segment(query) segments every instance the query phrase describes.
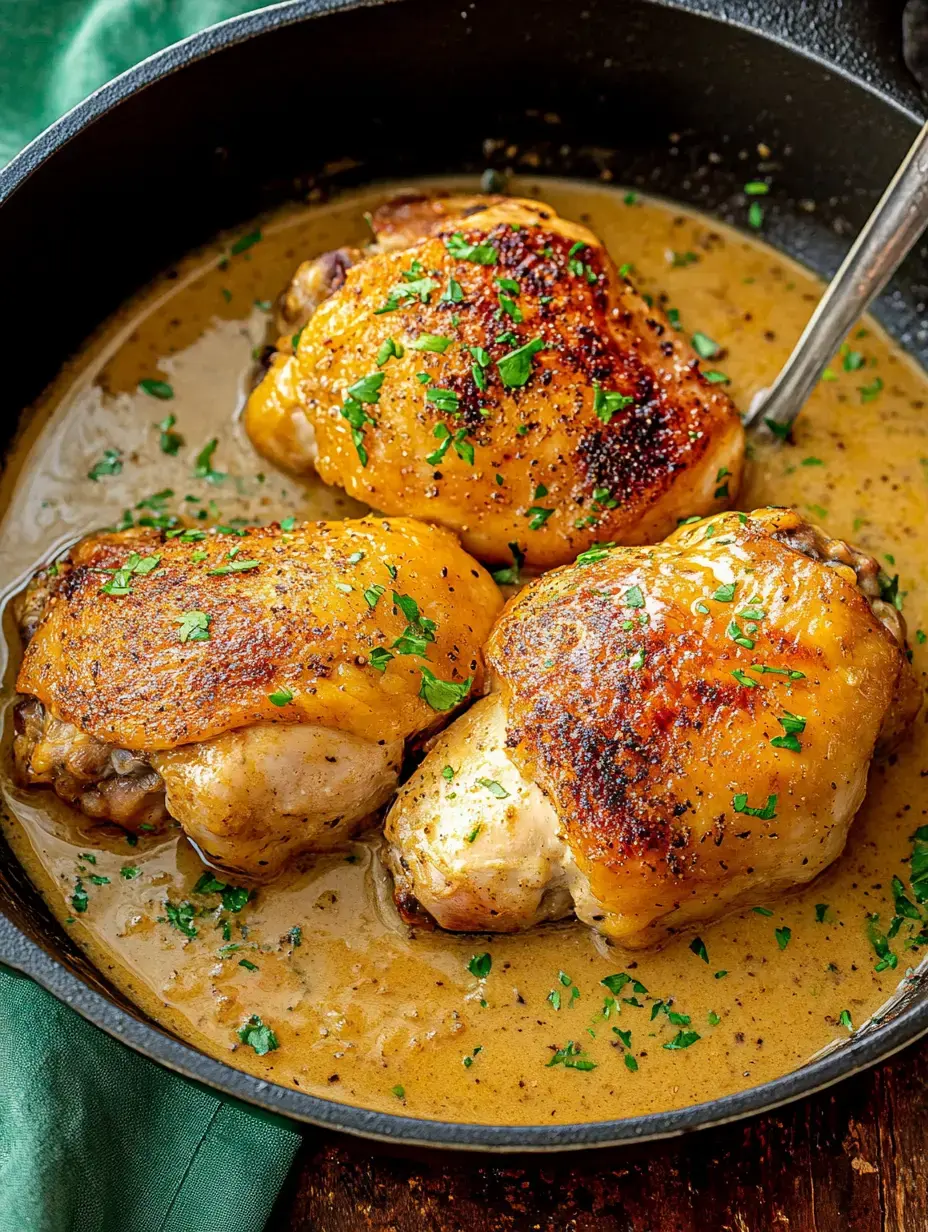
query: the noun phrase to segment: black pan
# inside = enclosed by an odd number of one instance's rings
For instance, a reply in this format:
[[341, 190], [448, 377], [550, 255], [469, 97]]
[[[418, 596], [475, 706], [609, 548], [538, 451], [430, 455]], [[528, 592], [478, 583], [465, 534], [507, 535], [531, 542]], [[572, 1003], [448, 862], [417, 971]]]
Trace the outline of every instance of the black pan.
[[[111, 83], [59, 121], [0, 174], [0, 281], [7, 306], [4, 441], [8, 445], [26, 408], [80, 343], [121, 301], [190, 248], [313, 185], [332, 187], [374, 178], [506, 166], [614, 179], [686, 201], [727, 219], [744, 216], [738, 193], [764, 142], [776, 163], [767, 238], [823, 273], [829, 273], [875, 202], [921, 122], [923, 101], [902, 57], [902, 1], [847, 2], [776, 0], [578, 0], [407, 0], [350, 6], [331, 0], [296, 0], [222, 24], [155, 56]], [[528, 1127], [463, 1125], [369, 1112], [262, 1082], [199, 1053], [148, 1021], [94, 970], [54, 920], [8, 851], [0, 850], [0, 960], [28, 974], [95, 1024], [156, 1061], [231, 1095], [305, 1121], [382, 1139], [479, 1149], [549, 1150], [644, 1140], [717, 1124], [793, 1100], [881, 1060], [928, 1031], [928, 984], [915, 978], [886, 1018], [793, 1074], [747, 1091], [678, 1111], [597, 1123]], [[925, 249], [915, 252], [876, 311], [890, 330], [925, 364], [928, 338], [921, 314], [928, 280]]]

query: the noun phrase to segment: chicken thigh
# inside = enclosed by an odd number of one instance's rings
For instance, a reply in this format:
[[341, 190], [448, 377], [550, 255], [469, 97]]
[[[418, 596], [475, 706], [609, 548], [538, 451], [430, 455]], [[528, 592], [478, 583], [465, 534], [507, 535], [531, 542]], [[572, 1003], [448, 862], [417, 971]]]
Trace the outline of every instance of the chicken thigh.
[[244, 423], [257, 449], [290, 470], [317, 473], [378, 510], [427, 518], [457, 531], [467, 549], [486, 562], [509, 562], [514, 543], [533, 572], [566, 562], [597, 540], [644, 544], [664, 536], [684, 517], [723, 508], [736, 494], [744, 458], [740, 418], [726, 394], [701, 374], [698, 359], [661, 313], [640, 296], [591, 232], [531, 200], [475, 197], [393, 201], [373, 216], [376, 241], [368, 250], [342, 250], [301, 266], [280, 306], [278, 323], [285, 331], [269, 370], [248, 401]]
[[256, 875], [276, 873], [291, 854], [330, 847], [350, 834], [393, 794], [407, 741], [437, 729], [460, 703], [483, 687], [482, 646], [502, 602], [494, 582], [448, 532], [405, 519], [367, 520], [253, 528], [244, 533], [135, 530], [91, 536], [75, 546], [68, 559], [37, 577], [19, 606], [28, 643], [16, 685], [20, 693], [14, 753], [21, 781], [49, 785], [91, 817], [133, 829], [155, 829], [171, 817], [180, 823], [208, 861], [221, 869]]
[[839, 855], [865, 792], [870, 761], [901, 738], [920, 707], [921, 695], [906, 653], [904, 623], [894, 605], [882, 599], [877, 561], [827, 536], [791, 510], [764, 509], [750, 515], [726, 514], [682, 528], [654, 549], [599, 547], [530, 585], [508, 605], [490, 637], [487, 656], [499, 689], [446, 731], [394, 803], [385, 823], [399, 904], [408, 912], [418, 903], [446, 928], [509, 932], [574, 910], [578, 917], [631, 949], [656, 943], [672, 932], [809, 881]]

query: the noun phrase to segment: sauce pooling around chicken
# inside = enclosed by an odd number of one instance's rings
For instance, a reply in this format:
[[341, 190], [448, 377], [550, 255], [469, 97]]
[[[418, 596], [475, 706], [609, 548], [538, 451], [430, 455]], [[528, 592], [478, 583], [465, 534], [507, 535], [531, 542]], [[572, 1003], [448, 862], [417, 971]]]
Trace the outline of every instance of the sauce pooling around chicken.
[[[465, 936], [408, 928], [398, 917], [374, 836], [287, 869], [273, 885], [257, 888], [209, 873], [184, 837], [98, 829], [46, 792], [23, 792], [5, 773], [6, 837], [59, 918], [110, 979], [159, 1021], [206, 1052], [275, 1082], [367, 1107], [445, 1119], [538, 1124], [614, 1117], [687, 1105], [756, 1084], [793, 1069], [876, 1014], [923, 955], [924, 912], [910, 878], [914, 835], [927, 821], [922, 777], [928, 772], [928, 735], [923, 717], [897, 753], [871, 770], [869, 793], [842, 856], [807, 889], [673, 940], [657, 952], [624, 953], [572, 921], [511, 936]], [[285, 477], [251, 449], [238, 419], [268, 327], [272, 301], [306, 257], [364, 240], [363, 214], [388, 196], [382, 189], [278, 216], [188, 261], [128, 306], [49, 391], [8, 473], [1, 560], [12, 591], [78, 537], [101, 526], [164, 524], [182, 513], [204, 526], [357, 515], [363, 510], [336, 489]], [[869, 320], [853, 333], [816, 391], [790, 445], [758, 448], [749, 462], [740, 505], [794, 504], [804, 516], [878, 556], [906, 617], [919, 681], [928, 667], [928, 555], [922, 531], [928, 517], [928, 381]], [[819, 294], [818, 281], [762, 244], [691, 213], [610, 189], [561, 181], [526, 182], [512, 191], [545, 199], [564, 217], [589, 227], [689, 339], [741, 407], [776, 374]], [[457, 783], [450, 763], [447, 799], [473, 812], [475, 792], [494, 787]], [[9, 617], [8, 697], [20, 655]]]

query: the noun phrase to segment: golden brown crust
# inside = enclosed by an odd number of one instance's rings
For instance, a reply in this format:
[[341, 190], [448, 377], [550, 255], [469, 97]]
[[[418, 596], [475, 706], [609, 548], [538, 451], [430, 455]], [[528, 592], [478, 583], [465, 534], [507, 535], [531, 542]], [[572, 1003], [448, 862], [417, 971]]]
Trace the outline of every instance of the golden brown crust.
[[[686, 882], [710, 888], [776, 864], [776, 837], [815, 853], [829, 847], [828, 835], [858, 791], [879, 734], [897, 703], [912, 715], [911, 668], [904, 652], [857, 588], [854, 569], [810, 558], [787, 541], [802, 519], [790, 510], [762, 510], [750, 516], [729, 514], [682, 529], [655, 549], [616, 549], [593, 561], [557, 570], [534, 583], [508, 604], [489, 641], [488, 662], [500, 679], [508, 708], [507, 741], [520, 768], [548, 794], [567, 830], [571, 848], [600, 902], [645, 919], [672, 910]], [[781, 720], [788, 712], [806, 719], [799, 753], [772, 743], [785, 735]], [[773, 795], [770, 816], [757, 816]]]
[[[534, 202], [485, 198], [485, 208], [464, 218], [437, 212], [431, 233], [402, 250], [378, 250], [349, 269], [343, 286], [321, 305], [302, 332], [295, 357], [282, 353], [249, 402], [245, 423], [257, 447], [279, 462], [297, 467], [309, 465], [299, 426], [307, 421], [315, 433], [318, 473], [378, 509], [426, 517], [456, 529], [468, 549], [485, 560], [509, 560], [508, 543], [518, 542], [533, 569], [563, 563], [596, 540], [643, 543], [667, 535], [680, 517], [721, 508], [736, 494], [742, 463], [743, 435], [738, 414], [725, 393], [702, 377], [697, 358], [657, 308], [650, 308], [618, 271], [595, 235]], [[384, 375], [377, 402], [366, 405], [361, 457], [352, 424], [341, 414], [347, 389], [360, 379], [378, 371]], [[513, 351], [538, 340], [524, 384], [506, 384], [498, 362]], [[487, 265], [454, 254], [454, 235], [495, 254]], [[424, 334], [450, 340], [443, 354], [413, 349]], [[392, 337], [406, 352], [377, 366], [379, 349]], [[458, 437], [463, 448], [446, 447], [441, 459], [426, 461], [440, 447], [436, 432]], [[605, 392], [630, 399], [623, 407], [603, 406]], [[418, 278], [422, 296], [395, 293]], [[417, 204], [412, 232], [421, 234], [423, 205]], [[507, 315], [501, 293], [509, 299], [516, 316]], [[435, 389], [449, 391], [435, 402]]]
[[[405, 738], [431, 726], [442, 716], [419, 695], [425, 665], [440, 680], [462, 682], [471, 676], [478, 691], [484, 679], [481, 648], [502, 602], [494, 582], [449, 533], [408, 519], [308, 523], [285, 532], [277, 526], [250, 529], [245, 538], [215, 532], [194, 543], [144, 528], [92, 536], [77, 545], [23, 658], [17, 690], [38, 697], [54, 715], [102, 741], [132, 750], [168, 749], [264, 721], [319, 723], [375, 740]], [[426, 657], [397, 653], [381, 673], [368, 664], [372, 649], [392, 647], [408, 620], [392, 601], [392, 591], [416, 599], [421, 616], [436, 623]], [[159, 557], [154, 571], [130, 576], [131, 593], [115, 596], [100, 590], [131, 555]], [[209, 615], [208, 640], [180, 640], [180, 615], [199, 611]], [[268, 696], [283, 687], [293, 693], [293, 701], [277, 707]], [[256, 560], [258, 567], [217, 575], [213, 570]], [[373, 587], [383, 588], [373, 609], [364, 596]]]

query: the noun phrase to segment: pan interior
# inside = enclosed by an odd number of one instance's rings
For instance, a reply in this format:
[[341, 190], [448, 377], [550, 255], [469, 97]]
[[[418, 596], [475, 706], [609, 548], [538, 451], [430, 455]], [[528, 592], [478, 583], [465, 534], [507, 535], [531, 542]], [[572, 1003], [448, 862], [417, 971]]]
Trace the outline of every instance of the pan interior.
[[[906, 878], [925, 737], [923, 724], [914, 743], [873, 771], [870, 794], [842, 859], [810, 888], [702, 930], [700, 947], [689, 934], [656, 953], [625, 955], [577, 924], [563, 924], [508, 938], [408, 932], [395, 913], [373, 839], [294, 869], [237, 912], [195, 888], [204, 868], [185, 840], [141, 840], [136, 847], [82, 823], [42, 793], [24, 793], [6, 779], [7, 839], [66, 931], [130, 1002], [195, 1047], [263, 1079], [364, 1108], [451, 1121], [523, 1125], [573, 1124], [676, 1110], [770, 1082], [840, 1043], [884, 1012], [919, 949], [905, 949], [919, 929], [908, 921], [894, 942], [896, 966], [881, 964], [872, 944], [872, 915], [884, 934], [894, 915], [892, 878]], [[18, 581], [85, 532], [153, 511], [204, 510], [204, 523], [351, 516], [361, 509], [318, 482], [304, 486], [255, 457], [240, 427], [239, 412], [267, 332], [270, 302], [302, 258], [364, 238], [363, 214], [395, 189], [380, 185], [267, 216], [187, 258], [124, 308], [48, 393], [17, 456], [3, 539], [3, 574]], [[928, 627], [928, 566], [916, 534], [928, 513], [928, 492], [923, 481], [925, 376], [873, 321], [858, 326], [787, 448], [760, 450], [752, 457], [743, 508], [787, 502], [885, 558], [902, 576], [910, 629]], [[761, 242], [686, 209], [608, 183], [522, 177], [509, 185], [512, 192], [539, 197], [603, 235], [617, 263], [631, 263], [637, 283], [691, 335], [698, 331], [719, 344], [715, 365], [741, 406], [776, 373], [820, 290], [814, 277]], [[261, 1057], [239, 1043], [236, 1028], [255, 1013], [276, 1032], [281, 1048]], [[188, 902], [196, 909], [195, 938], [172, 925], [169, 907]], [[548, 1064], [572, 1040], [595, 1070]], [[227, 479], [195, 478], [198, 457], [217, 438], [210, 465]], [[475, 953], [492, 955], [492, 973], [480, 980], [467, 967]], [[169, 404], [144, 391], [152, 378], [171, 384]], [[620, 997], [601, 981], [622, 972], [630, 977]], [[427, 188], [475, 188], [475, 181], [444, 179]], [[89, 476], [106, 457], [119, 457], [116, 472]], [[184, 437], [175, 453], [162, 448], [165, 430]], [[15, 647], [6, 678], [11, 693]]]

